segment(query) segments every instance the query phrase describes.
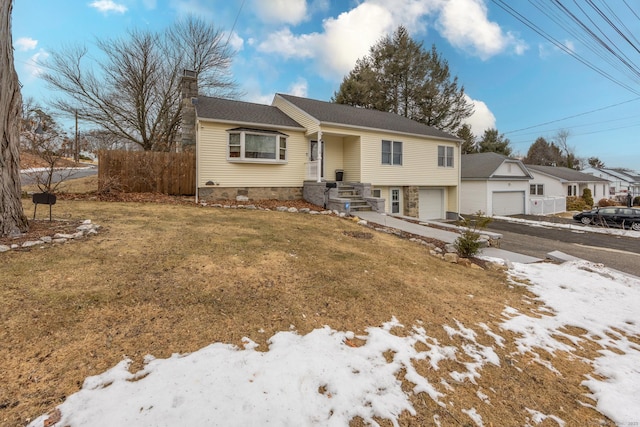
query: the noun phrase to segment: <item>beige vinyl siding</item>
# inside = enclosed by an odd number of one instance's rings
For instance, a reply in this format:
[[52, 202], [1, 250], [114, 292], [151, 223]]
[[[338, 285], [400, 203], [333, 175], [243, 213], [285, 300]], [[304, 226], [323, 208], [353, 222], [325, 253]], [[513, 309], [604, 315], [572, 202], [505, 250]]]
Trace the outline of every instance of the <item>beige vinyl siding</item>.
[[228, 129], [234, 128], [234, 125], [205, 122], [198, 122], [198, 139], [197, 154], [199, 161], [197, 183], [198, 187], [204, 187], [207, 181], [213, 181], [218, 183], [217, 187], [301, 187], [304, 180], [306, 156], [308, 149], [308, 143], [303, 132], [283, 130], [282, 132], [288, 135], [287, 142], [287, 164], [236, 163], [227, 161]]
[[361, 157], [361, 146], [359, 137], [350, 137], [352, 136], [343, 138], [343, 168], [345, 172], [345, 179], [348, 181], [361, 182], [361, 167], [360, 163]]
[[[361, 141], [362, 165], [361, 182], [369, 182], [376, 186], [386, 185], [419, 186], [458, 186], [459, 157], [457, 144], [444, 141], [432, 140], [427, 140], [416, 137], [379, 132], [375, 133], [363, 131]], [[382, 165], [381, 152], [382, 139], [394, 141], [403, 141], [402, 165]], [[454, 168], [438, 167], [438, 145], [454, 147]]]
[[458, 199], [458, 195], [459, 187], [456, 186], [446, 187], [445, 194], [445, 210], [449, 212], [459, 212]]
[[343, 138], [331, 135], [323, 134], [324, 148], [324, 160], [325, 174], [324, 176], [326, 180], [335, 180], [335, 169], [343, 169]]
[[307, 130], [306, 134], [308, 135], [319, 132], [320, 126], [317, 120], [293, 105], [284, 99], [276, 95], [272, 104], [294, 120]]
[[401, 187], [397, 186], [387, 187], [389, 186], [376, 186], [372, 188], [375, 188], [376, 190], [380, 190], [380, 197], [385, 199], [385, 210], [384, 208], [385, 213], [390, 214], [391, 212], [391, 189], [396, 188], [400, 189], [400, 214], [403, 214], [403, 192]]

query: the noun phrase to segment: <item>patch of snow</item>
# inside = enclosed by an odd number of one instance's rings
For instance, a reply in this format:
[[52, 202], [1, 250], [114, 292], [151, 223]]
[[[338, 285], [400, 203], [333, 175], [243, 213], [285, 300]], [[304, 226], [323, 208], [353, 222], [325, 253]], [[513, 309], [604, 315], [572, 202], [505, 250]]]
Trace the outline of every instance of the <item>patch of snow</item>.
[[472, 408], [468, 409], [462, 409], [462, 412], [469, 416], [475, 424], [479, 427], [483, 427], [483, 423], [482, 418], [475, 408]]
[[533, 227], [550, 228], [556, 228], [567, 229], [581, 233], [587, 232], [605, 234], [629, 237], [640, 238], [640, 232], [631, 230], [625, 230], [621, 229], [592, 226], [577, 225], [578, 223], [574, 224], [556, 223], [544, 221], [535, 221], [517, 218], [497, 216], [494, 216], [493, 218], [508, 222], [526, 224]]
[[556, 416], [552, 415], [546, 415], [541, 412], [527, 408], [525, 408], [531, 415], [531, 419], [535, 424], [539, 424], [546, 420], [546, 419], [550, 419], [556, 422], [560, 427], [564, 427], [565, 423], [563, 420]]
[[[552, 312], [548, 314], [537, 313], [540, 317], [528, 316], [512, 308], [504, 309], [503, 314], [507, 319], [500, 326], [521, 335], [516, 341], [519, 351], [535, 354], [535, 349], [543, 349], [551, 354], [559, 350], [571, 352], [585, 339], [601, 344], [600, 356], [593, 361], [595, 373], [604, 377], [604, 381], [590, 376], [582, 383], [589, 388], [597, 401], [596, 409], [618, 424], [627, 423], [631, 420], [640, 420], [640, 406], [637, 401], [640, 394], [640, 345], [636, 343], [640, 335], [640, 279], [610, 270], [602, 265], [584, 261], [572, 261], [559, 265], [549, 263], [531, 264], [515, 264], [510, 273], [514, 278], [528, 281], [527, 289], [535, 294]], [[580, 339], [561, 330], [568, 325], [586, 330]], [[568, 338], [573, 345], [561, 342], [556, 337]]]

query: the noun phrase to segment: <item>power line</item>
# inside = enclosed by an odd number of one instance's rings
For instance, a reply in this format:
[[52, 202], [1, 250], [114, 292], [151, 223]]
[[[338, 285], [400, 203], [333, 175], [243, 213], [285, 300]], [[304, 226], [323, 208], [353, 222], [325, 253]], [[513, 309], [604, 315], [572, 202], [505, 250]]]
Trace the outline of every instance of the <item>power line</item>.
[[640, 96], [636, 98], [632, 99], [592, 110], [576, 114], [562, 118], [530, 126], [523, 128], [518, 129], [504, 132], [504, 134], [516, 133], [522, 131], [532, 129], [538, 127], [544, 126], [566, 120], [605, 110], [611, 108], [615, 107], [640, 100]]
[[[633, 63], [611, 40], [597, 23], [588, 25], [558, 0], [545, 1], [537, 0], [528, 0], [532, 5], [560, 27], [578, 39], [588, 48], [605, 62], [624, 74], [631, 72], [631, 80], [637, 80], [640, 76], [640, 70]], [[639, 96], [640, 92], [635, 84], [631, 85], [621, 80], [567, 46], [517, 10], [504, 0], [492, 0], [495, 4], [558, 48], [605, 78]], [[624, 33], [612, 20], [604, 21], [619, 34]], [[578, 5], [579, 9], [584, 13], [591, 22], [595, 22], [583, 8]], [[630, 44], [635, 47], [632, 41], [633, 35], [625, 36], [625, 40]], [[593, 10], [600, 10], [592, 1], [588, 0]], [[595, 28], [602, 36], [601, 38], [591, 27]], [[629, 5], [625, 3], [629, 9]]]

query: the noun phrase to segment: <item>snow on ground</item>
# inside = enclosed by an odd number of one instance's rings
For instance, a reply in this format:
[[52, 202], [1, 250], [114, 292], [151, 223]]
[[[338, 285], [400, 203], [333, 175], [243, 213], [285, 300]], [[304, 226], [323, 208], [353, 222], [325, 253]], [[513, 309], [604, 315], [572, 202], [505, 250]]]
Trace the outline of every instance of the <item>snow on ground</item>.
[[[217, 342], [193, 353], [158, 360], [148, 355], [144, 368], [136, 373], [129, 372], [130, 360], [124, 360], [106, 372], [86, 379], [81, 390], [70, 396], [59, 407], [60, 419], [55, 426], [132, 426], [211, 425], [344, 426], [354, 417], [359, 416], [372, 425], [377, 425], [373, 417], [388, 419], [396, 426], [400, 412], [416, 413], [407, 393], [424, 392], [441, 407], [446, 396], [415, 370], [412, 361], [425, 359], [436, 372], [440, 362], [465, 354], [464, 372], [441, 373], [440, 389], [447, 393], [455, 393], [445, 378], [475, 383], [487, 362], [500, 367], [500, 359], [493, 349], [504, 346], [505, 339], [482, 322], [477, 327], [495, 341], [494, 347], [476, 343], [477, 332], [457, 321], [454, 325], [441, 325], [450, 337], [463, 340], [461, 346], [441, 344], [419, 324], [397, 336], [391, 329], [405, 328], [393, 319], [381, 327], [369, 327], [364, 336], [333, 330], [327, 326], [302, 336], [292, 331], [279, 332], [270, 339], [268, 352], [257, 351], [255, 343], [245, 338], [244, 348]], [[592, 364], [598, 377], [587, 377], [584, 382], [597, 402], [597, 409], [620, 425], [640, 421], [640, 347], [628, 337], [640, 338], [640, 279], [613, 272], [599, 265], [586, 262], [572, 262], [561, 265], [545, 263], [527, 265], [514, 263], [511, 272], [515, 283], [529, 288], [547, 307], [534, 318], [509, 307], [505, 307], [503, 328], [518, 333], [518, 351], [534, 354], [541, 351], [572, 351], [584, 340], [594, 340], [606, 348]], [[527, 418], [534, 426], [549, 418], [562, 427], [564, 421], [552, 414], [545, 414], [533, 408], [525, 408]], [[571, 345], [557, 341], [564, 325], [578, 326], [588, 332], [581, 338], [569, 336]], [[462, 408], [471, 423], [481, 427], [484, 421], [476, 408]], [[405, 379], [414, 385], [410, 392], [403, 391], [397, 373], [406, 370]], [[31, 423], [32, 427], [45, 426], [46, 414]], [[479, 405], [489, 397], [478, 390]], [[356, 337], [365, 343], [357, 346], [351, 342]], [[440, 426], [440, 420], [436, 414], [433, 422]], [[519, 279], [527, 279], [530, 284], [524, 285]], [[389, 362], [384, 355], [394, 354]]]
[[568, 229], [578, 233], [587, 232], [613, 235], [637, 238], [640, 238], [640, 232], [631, 230], [625, 230], [616, 228], [612, 228], [595, 226], [590, 226], [578, 225], [579, 223], [574, 224], [556, 223], [545, 221], [536, 221], [510, 217], [494, 216], [493, 218], [508, 222], [519, 223], [523, 223], [533, 227], [556, 228]]

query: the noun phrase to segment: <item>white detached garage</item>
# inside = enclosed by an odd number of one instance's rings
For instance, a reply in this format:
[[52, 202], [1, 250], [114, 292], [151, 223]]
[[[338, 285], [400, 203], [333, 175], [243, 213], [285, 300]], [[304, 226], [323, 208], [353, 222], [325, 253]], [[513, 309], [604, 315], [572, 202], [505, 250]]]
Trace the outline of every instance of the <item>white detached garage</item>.
[[501, 216], [523, 214], [528, 214], [529, 181], [532, 177], [526, 167], [518, 159], [512, 159], [497, 153], [478, 153], [463, 155], [461, 161], [461, 190], [460, 213], [465, 214], [474, 214], [478, 212], [493, 216]]

